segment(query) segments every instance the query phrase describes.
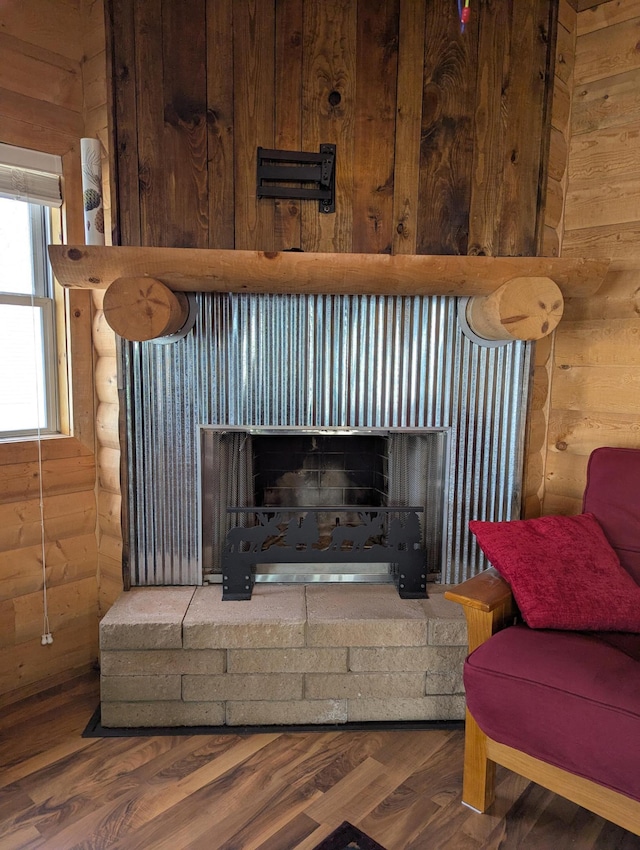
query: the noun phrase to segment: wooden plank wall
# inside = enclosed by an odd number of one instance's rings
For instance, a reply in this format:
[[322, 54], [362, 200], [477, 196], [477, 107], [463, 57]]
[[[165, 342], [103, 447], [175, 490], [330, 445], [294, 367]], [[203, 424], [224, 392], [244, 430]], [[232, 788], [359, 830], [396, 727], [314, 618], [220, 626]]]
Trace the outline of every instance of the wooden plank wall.
[[577, 14], [577, 33], [573, 86], [567, 191], [562, 248], [563, 256], [612, 257], [612, 268], [596, 298], [569, 301], [555, 339], [551, 377], [551, 397], [544, 512], [572, 513], [580, 510], [588, 454], [599, 445], [640, 447], [640, 53], [637, 47], [640, 34], [640, 2], [633, 0], [620, 3], [613, 0]]
[[[294, 247], [317, 251], [537, 254], [539, 207], [538, 184], [546, 150], [545, 100], [555, 4], [545, 0], [519, 5], [506, 0], [474, 5], [471, 21], [463, 35], [451, 0], [327, 0], [321, 4], [310, 0], [187, 0], [179, 5], [166, 0], [108, 0], [112, 28], [116, 179], [119, 202], [118, 239], [121, 244], [278, 250]], [[337, 213], [323, 216], [313, 202], [256, 200], [256, 147], [316, 150], [323, 141], [337, 144]]]
[[[43, 629], [42, 556], [39, 498], [40, 474], [36, 441], [0, 444], [0, 703], [9, 701], [90, 667], [97, 655], [96, 521], [93, 380], [93, 358], [91, 344], [91, 300], [72, 292], [67, 301], [67, 320], [72, 329], [70, 355], [74, 363], [70, 412], [74, 436], [43, 441], [42, 447], [42, 480], [50, 626], [54, 636], [53, 645], [41, 647]], [[0, 37], [0, 142], [51, 152], [62, 156], [64, 173], [66, 237], [71, 241], [83, 241], [79, 140], [84, 133], [82, 14], [80, 0], [36, 0], [32, 2], [3, 4]], [[60, 357], [63, 376], [67, 358]]]

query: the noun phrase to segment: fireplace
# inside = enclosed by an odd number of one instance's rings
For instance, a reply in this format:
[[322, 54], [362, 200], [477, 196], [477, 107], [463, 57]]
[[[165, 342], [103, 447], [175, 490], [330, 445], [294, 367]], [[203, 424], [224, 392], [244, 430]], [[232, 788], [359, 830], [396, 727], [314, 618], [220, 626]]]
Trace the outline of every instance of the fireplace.
[[[198, 585], [222, 575], [216, 541], [205, 536], [205, 526], [231, 525], [226, 508], [259, 507], [266, 494], [258, 496], [226, 467], [215, 474], [225, 475], [231, 491], [222, 516], [211, 509], [207, 491], [200, 496], [200, 481], [206, 458], [206, 434], [236, 431], [250, 432], [251, 442], [281, 428], [316, 435], [334, 430], [334, 437], [361, 429], [377, 440], [395, 440], [397, 432], [413, 433], [412, 440], [434, 432], [445, 447], [444, 461], [437, 461], [436, 498], [420, 493], [407, 497], [405, 505], [423, 507], [422, 522], [429, 522], [434, 504], [439, 504], [435, 528], [421, 535], [429, 574], [446, 585], [462, 580], [487, 565], [468, 531], [469, 518], [506, 520], [520, 515], [521, 474], [532, 343], [484, 344], [469, 337], [459, 315], [461, 299], [433, 296], [268, 295], [197, 293], [194, 330], [172, 344], [127, 343], [122, 346], [122, 377], [127, 409], [127, 507], [129, 559], [132, 585]], [[389, 567], [376, 564], [377, 580], [389, 580]], [[364, 489], [371, 500], [379, 485], [371, 482], [353, 490]], [[258, 467], [251, 475], [268, 477], [266, 468]], [[270, 566], [258, 565], [266, 580]], [[354, 573], [350, 565], [339, 570]]]
[[445, 430], [341, 428], [266, 428], [207, 426], [201, 431], [201, 462], [202, 546], [205, 581], [222, 579], [226, 599], [250, 598], [252, 582], [315, 582], [320, 581], [395, 582], [402, 598], [426, 597], [427, 574], [440, 574], [446, 513], [444, 498], [447, 464], [448, 435]]
[[[465, 625], [458, 607], [443, 598], [442, 588], [482, 569], [485, 564], [468, 531], [469, 518], [506, 519], [519, 515], [522, 450], [532, 352], [531, 344], [483, 345], [468, 336], [459, 317], [459, 298], [231, 294], [196, 294], [197, 313], [193, 330], [172, 344], [134, 343], [122, 345], [122, 376], [126, 407], [128, 545], [133, 592], [123, 596], [102, 621], [103, 673], [101, 698], [103, 723], [114, 726], [317, 723], [461, 718], [465, 712], [461, 672], [466, 650]], [[224, 601], [224, 554], [230, 529], [264, 525], [281, 513], [272, 538], [287, 535], [295, 519], [301, 529], [312, 508], [317, 512], [318, 537], [306, 531], [294, 546], [323, 548], [343, 526], [351, 533], [364, 521], [379, 526], [361, 542], [362, 562], [352, 563], [356, 542], [344, 539], [332, 562], [293, 563], [260, 545], [266, 556], [239, 577], [249, 576], [250, 602]], [[394, 515], [380, 528], [382, 514], [417, 507], [419, 547], [430, 579], [428, 598], [399, 598], [399, 574], [384, 547]], [[337, 439], [356, 447], [335, 451]], [[416, 545], [405, 535], [404, 550]], [[251, 548], [240, 536], [241, 553]], [[339, 504], [308, 505], [326, 499]], [[287, 572], [287, 583], [273, 582]]]

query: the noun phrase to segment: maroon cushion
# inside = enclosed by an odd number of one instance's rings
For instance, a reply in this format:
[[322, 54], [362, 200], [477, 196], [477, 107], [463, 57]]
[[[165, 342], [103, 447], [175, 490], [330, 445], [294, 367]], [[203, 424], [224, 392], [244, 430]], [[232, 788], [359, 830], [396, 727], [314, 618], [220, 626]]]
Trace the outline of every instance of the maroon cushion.
[[640, 635], [632, 635], [636, 647], [630, 655], [591, 634], [555, 631], [534, 631], [522, 624], [498, 632], [471, 654], [465, 663], [464, 680], [468, 707], [479, 726], [492, 739], [554, 765], [640, 800], [640, 664], [631, 655], [640, 656]]
[[469, 526], [489, 560], [510, 585], [525, 622], [532, 628], [540, 628], [640, 632], [640, 588], [623, 568], [594, 516], [590, 513], [576, 516], [547, 516], [534, 519], [502, 522], [471, 521]]
[[594, 514], [619, 557], [622, 565], [640, 585], [640, 449], [603, 447], [594, 450], [590, 456], [587, 471], [587, 483], [584, 495], [583, 510]]
[[600, 640], [625, 653], [637, 662], [640, 662], [640, 635], [631, 633], [607, 632], [597, 632], [593, 635]]

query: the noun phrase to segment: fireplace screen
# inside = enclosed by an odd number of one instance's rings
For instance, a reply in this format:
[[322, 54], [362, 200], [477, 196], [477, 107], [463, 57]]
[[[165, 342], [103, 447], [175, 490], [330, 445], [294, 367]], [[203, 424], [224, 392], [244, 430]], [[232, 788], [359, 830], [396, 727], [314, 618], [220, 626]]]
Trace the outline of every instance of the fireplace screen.
[[221, 575], [226, 598], [250, 598], [252, 580], [298, 582], [331, 581], [396, 582], [402, 597], [423, 596], [427, 572], [432, 578], [441, 570], [444, 518], [447, 434], [445, 430], [244, 428], [220, 426], [201, 428], [201, 462], [202, 545], [205, 579]]

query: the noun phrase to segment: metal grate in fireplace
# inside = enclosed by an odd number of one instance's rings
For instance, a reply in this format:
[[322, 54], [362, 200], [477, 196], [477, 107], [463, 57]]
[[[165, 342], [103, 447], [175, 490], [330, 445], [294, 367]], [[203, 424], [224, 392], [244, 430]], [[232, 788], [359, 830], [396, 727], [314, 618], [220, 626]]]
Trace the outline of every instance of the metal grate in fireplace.
[[[216, 426], [201, 429], [201, 472], [202, 544], [205, 578], [216, 580], [234, 559], [253, 563], [255, 581], [306, 582], [380, 582], [397, 581], [395, 564], [409, 552], [420, 550], [427, 572], [433, 577], [440, 573], [446, 516], [444, 495], [447, 487], [448, 434], [446, 430], [338, 428], [307, 429]], [[296, 524], [313, 528], [303, 546], [287, 547], [286, 538]], [[230, 542], [243, 536], [260, 542], [245, 546], [250, 556]], [[394, 552], [390, 542], [393, 530], [400, 531], [400, 553]], [[414, 524], [415, 532], [410, 537], [408, 529]], [[367, 531], [375, 525], [377, 535]]]

